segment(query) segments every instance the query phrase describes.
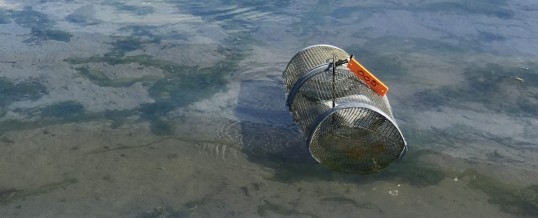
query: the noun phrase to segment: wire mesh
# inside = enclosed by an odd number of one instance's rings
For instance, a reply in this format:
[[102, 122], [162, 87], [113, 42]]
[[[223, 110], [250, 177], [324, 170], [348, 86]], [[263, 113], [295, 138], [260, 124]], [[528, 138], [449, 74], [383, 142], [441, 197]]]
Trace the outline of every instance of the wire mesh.
[[334, 61], [347, 59], [350, 55], [346, 52], [336, 47], [328, 45], [318, 45], [305, 48], [296, 54], [289, 63], [283, 74], [288, 95], [287, 103], [295, 121], [306, 135], [310, 153], [320, 163], [334, 170], [353, 173], [368, 173], [375, 172], [386, 167], [392, 162], [402, 156], [407, 149], [406, 143], [393, 117], [389, 102], [386, 96], [381, 96], [375, 93], [345, 66], [333, 66]]

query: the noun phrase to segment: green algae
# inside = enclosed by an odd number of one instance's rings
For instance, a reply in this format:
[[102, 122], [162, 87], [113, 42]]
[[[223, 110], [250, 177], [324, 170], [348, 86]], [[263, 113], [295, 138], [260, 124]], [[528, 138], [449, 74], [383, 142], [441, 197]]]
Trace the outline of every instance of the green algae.
[[118, 40], [114, 42], [113, 46], [114, 46], [113, 50], [119, 51], [126, 52], [137, 50], [143, 48], [143, 43], [139, 40], [134, 38], [126, 37], [128, 38]]
[[[87, 78], [94, 83], [103, 86], [128, 86], [138, 82], [150, 82], [153, 84], [147, 89], [150, 96], [157, 101], [152, 104], [142, 105], [139, 109], [142, 119], [150, 121], [150, 126], [153, 133], [157, 135], [168, 135], [173, 133], [173, 125], [163, 118], [169, 112], [179, 107], [183, 107], [199, 100], [209, 97], [215, 93], [224, 89], [227, 83], [225, 76], [230, 74], [236, 70], [238, 66], [238, 62], [245, 56], [243, 48], [248, 46], [250, 37], [244, 34], [237, 34], [226, 43], [227, 48], [222, 47], [217, 50], [218, 53], [226, 57], [226, 59], [217, 63], [213, 66], [209, 67], [193, 67], [164, 60], [156, 59], [148, 55], [141, 55], [125, 56], [126, 52], [138, 49], [141, 43], [154, 43], [150, 41], [141, 41], [134, 36], [128, 39], [118, 39], [109, 53], [99, 56], [95, 56], [84, 58], [69, 58], [64, 61], [74, 65], [79, 65], [95, 63], [104, 63], [112, 65], [127, 64], [135, 63], [145, 67], [152, 67], [160, 69], [164, 72], [165, 76], [159, 79], [147, 77], [134, 79], [112, 80], [103, 73], [90, 68], [89, 65], [83, 66], [75, 67], [79, 74]], [[243, 44], [238, 43], [240, 40]]]
[[324, 26], [328, 24], [328, 19], [333, 12], [329, 9], [339, 4], [339, 1], [326, 1], [318, 0], [317, 3], [313, 4], [310, 8], [306, 9], [306, 12], [301, 14], [299, 20], [293, 23], [291, 29], [294, 35], [299, 36], [303, 38], [308, 37], [314, 37], [322, 33], [329, 35], [333, 34], [337, 34], [336, 32], [332, 33], [328, 30], [321, 28], [325, 28]]
[[42, 119], [46, 119], [47, 117], [58, 118], [68, 120], [76, 120], [82, 116], [84, 116], [84, 106], [78, 102], [72, 101], [63, 101], [65, 102], [61, 102], [51, 105], [47, 106], [41, 109], [41, 115]]
[[538, 99], [536, 90], [534, 87], [538, 86], [538, 76], [535, 69], [537, 64], [534, 63], [528, 64], [533, 67], [526, 70], [521, 69], [514, 64], [513, 65], [507, 64], [501, 65], [497, 63], [487, 63], [482, 66], [472, 66], [465, 69], [461, 75], [463, 82], [455, 85], [445, 86], [435, 89], [426, 90], [416, 93], [414, 97], [415, 103], [423, 106], [436, 108], [446, 106], [467, 108], [467, 102], [479, 103], [489, 110], [507, 112], [513, 114], [518, 114], [524, 116], [537, 116], [538, 114]]
[[45, 29], [49, 28], [56, 23], [50, 19], [49, 18], [46, 14], [33, 10], [32, 7], [27, 6], [23, 10], [19, 11], [12, 12], [11, 16], [17, 24], [23, 27], [28, 28], [35, 28], [39, 29], [43, 28]]
[[417, 160], [422, 155], [434, 153], [430, 151], [421, 151], [412, 154], [407, 157], [408, 160], [404, 160], [394, 165], [393, 169], [380, 177], [386, 180], [394, 180], [400, 183], [406, 183], [421, 188], [433, 185], [437, 185], [444, 179], [456, 177], [463, 181], [468, 181], [468, 187], [477, 190], [481, 191], [488, 195], [490, 203], [499, 206], [503, 212], [509, 213], [519, 216], [526, 216], [533, 217], [538, 215], [538, 185], [534, 184], [523, 187], [507, 184], [502, 181], [483, 174], [473, 169], [468, 169], [463, 172], [458, 172], [438, 166], [427, 164]]
[[0, 142], [1, 142], [5, 143], [10, 144], [14, 143], [15, 141], [5, 136], [4, 136], [0, 138]]
[[30, 80], [20, 82], [16, 84], [4, 77], [0, 77], [0, 108], [4, 107], [14, 102], [24, 100], [36, 100], [47, 93], [46, 87], [42, 84], [36, 81]]
[[0, 24], [7, 24], [11, 23], [11, 19], [8, 13], [4, 10], [0, 10]]
[[130, 34], [131, 35], [127, 37], [129, 38], [136, 39], [142, 42], [156, 43], [160, 43], [163, 38], [178, 39], [183, 39], [184, 37], [185, 36], [170, 37], [170, 35], [169, 34], [161, 33], [159, 32], [159, 28], [157, 26], [147, 25], [129, 25], [119, 29], [120, 31], [129, 32]]
[[23, 200], [28, 198], [33, 197], [51, 192], [62, 189], [64, 189], [69, 186], [78, 183], [78, 180], [74, 178], [69, 178], [58, 182], [45, 184], [34, 188], [23, 189], [11, 188], [0, 189], [0, 205], [5, 205], [11, 203], [15, 201]]
[[83, 76], [90, 80], [91, 82], [100, 86], [111, 87], [127, 87], [131, 86], [136, 83], [139, 82], [158, 80], [158, 77], [152, 76], [145, 76], [137, 78], [121, 78], [113, 79], [109, 78], [106, 74], [101, 71], [95, 69], [91, 69], [89, 66], [85, 65], [84, 66], [75, 68], [78, 73]]
[[[0, 136], [7, 132], [34, 129], [53, 125], [76, 122], [85, 122], [95, 120], [112, 120], [111, 127], [116, 128], [123, 124], [127, 116], [137, 115], [136, 110], [108, 110], [101, 112], [90, 112], [86, 111], [81, 103], [74, 101], [63, 101], [48, 105], [29, 109], [16, 109], [15, 112], [28, 115], [32, 118], [27, 120], [11, 119], [0, 121]], [[34, 119], [35, 116], [39, 116], [39, 119]]]
[[487, 0], [467, 1], [463, 1], [449, 2], [440, 2], [425, 4], [421, 4], [416, 6], [420, 10], [424, 10], [430, 12], [440, 12], [438, 11], [459, 13], [467, 15], [470, 14], [476, 14], [480, 15], [493, 16], [502, 19], [508, 19], [512, 18], [515, 14], [515, 12], [505, 7], [507, 5], [506, 0]]
[[45, 14], [34, 10], [30, 7], [26, 7], [21, 11], [12, 12], [11, 16], [15, 21], [19, 25], [26, 28], [30, 28], [32, 37], [24, 42], [31, 43], [38, 42], [48, 40], [52, 40], [65, 42], [69, 42], [72, 34], [61, 30], [53, 29], [55, 22], [52, 20]]
[[[163, 70], [169, 76], [175, 74], [181, 74], [180, 76], [184, 76], [183, 74], [194, 74], [198, 72], [198, 68], [185, 65], [178, 64], [170, 61], [155, 59], [151, 56], [147, 55], [142, 55], [124, 56], [124, 50], [118, 49], [119, 50], [113, 49], [113, 51], [102, 56], [94, 56], [86, 58], [69, 58], [64, 60], [71, 64], [77, 65], [95, 63], [106, 63], [110, 65], [115, 65], [128, 64], [135, 63], [145, 67], [154, 67]], [[106, 76], [102, 76], [95, 79], [106, 79]]]
[[68, 15], [67, 15], [65, 19], [69, 22], [84, 25], [90, 25], [99, 23], [99, 22], [95, 17], [96, 10], [95, 9], [92, 5], [86, 5], [88, 6], [84, 6], [77, 9], [72, 13]]
[[344, 204], [348, 204], [352, 205], [357, 208], [364, 209], [371, 209], [376, 208], [376, 205], [370, 202], [360, 203], [353, 199], [345, 197], [327, 197], [321, 199], [321, 202], [332, 202], [336, 203], [340, 205]]
[[140, 218], [185, 218], [190, 217], [190, 215], [188, 211], [182, 210], [174, 210], [173, 208], [169, 207], [158, 207], [160, 208], [156, 208], [151, 211], [145, 212], [135, 217]]
[[105, 5], [109, 5], [115, 7], [117, 10], [130, 13], [134, 15], [142, 16], [154, 13], [154, 8], [150, 6], [142, 6], [127, 4], [122, 1], [118, 0], [110, 0], [104, 2]]
[[67, 32], [59, 30], [52, 29], [48, 29], [32, 28], [31, 30], [32, 38], [25, 41], [28, 42], [41, 41], [50, 40], [66, 42], [69, 42], [71, 38], [73, 35]]
[[461, 175], [461, 177], [466, 176], [470, 178], [470, 182], [469, 184], [471, 188], [479, 190], [485, 193], [489, 196], [489, 202], [498, 205], [501, 209], [501, 211], [520, 216], [525, 216], [534, 217], [538, 216], [538, 185], [535, 184], [524, 187], [517, 187], [506, 184], [500, 181], [479, 173], [473, 170], [468, 170]]
[[403, 161], [399, 163], [395, 163], [391, 173], [387, 173], [394, 178], [394, 180], [411, 185], [417, 187], [425, 187], [430, 186], [437, 185], [447, 177], [447, 173], [443, 170], [433, 166], [428, 166], [418, 162], [414, 161]]
[[273, 217], [274, 215], [283, 216], [294, 216], [292, 217], [304, 216], [316, 218], [320, 216], [315, 215], [315, 214], [303, 212], [294, 208], [290, 208], [284, 205], [278, 204], [273, 203], [267, 200], [263, 200], [261, 205], [257, 205], [257, 214], [263, 217]]
[[[141, 118], [150, 122], [150, 127], [153, 133], [157, 135], [169, 135], [173, 133], [173, 125], [163, 118], [167, 112], [174, 110], [175, 108], [184, 106], [199, 99], [207, 97], [226, 86], [222, 75], [215, 75], [214, 69], [220, 71], [216, 73], [222, 73], [223, 67], [198, 70], [197, 68], [178, 65], [168, 61], [158, 60], [154, 60], [151, 56], [143, 55], [139, 56], [113, 57], [99, 57], [97, 56], [86, 59], [68, 59], [67, 62], [74, 64], [93, 63], [106, 62], [109, 64], [118, 64], [137, 63], [144, 66], [152, 66], [164, 70], [167, 74], [168, 78], [157, 80], [149, 89], [150, 95], [158, 101], [156, 103], [143, 105], [138, 109], [141, 113]], [[152, 77], [146, 77], [130, 79], [121, 79], [113, 80], [109, 78], [103, 73], [92, 69], [87, 66], [74, 68], [82, 75], [98, 85], [116, 87], [129, 86], [137, 82], [148, 82], [156, 79]], [[79, 111], [76, 113], [69, 113], [65, 121], [78, 121], [91, 119], [91, 117], [102, 117], [99, 115], [89, 115]], [[69, 109], [71, 104], [66, 104], [62, 106], [56, 106], [51, 109], [45, 109], [45, 111], [60, 111], [63, 109]], [[126, 117], [124, 116], [116, 116], [113, 120], [113, 125], [116, 127], [124, 122], [117, 117]], [[45, 118], [50, 117], [51, 113], [45, 112]], [[121, 112], [133, 114], [134, 110]], [[229, 67], [235, 67], [235, 64], [228, 64]]]

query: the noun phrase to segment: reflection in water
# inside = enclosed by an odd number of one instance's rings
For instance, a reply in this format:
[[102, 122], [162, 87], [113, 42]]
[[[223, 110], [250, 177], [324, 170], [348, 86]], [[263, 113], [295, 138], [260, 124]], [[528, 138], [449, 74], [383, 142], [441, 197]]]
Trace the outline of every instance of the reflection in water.
[[[536, 181], [537, 125], [537, 39], [536, 4], [532, 1], [441, 1], [429, 3], [411, 1], [393, 2], [316, 1], [310, 2], [270, 1], [130, 1], [120, 0], [96, 2], [78, 1], [25, 1], [5, 0], [0, 3], [0, 137], [0, 215], [10, 217], [52, 216], [57, 217], [276, 217], [284, 216], [303, 217], [422, 217], [445, 216], [472, 217], [535, 217], [538, 210]], [[281, 73], [290, 57], [303, 46], [320, 43], [334, 44], [350, 52], [390, 86], [395, 116], [411, 148], [407, 157], [378, 174], [363, 176], [335, 173], [312, 160], [304, 141], [304, 135], [297, 129], [285, 105]]]

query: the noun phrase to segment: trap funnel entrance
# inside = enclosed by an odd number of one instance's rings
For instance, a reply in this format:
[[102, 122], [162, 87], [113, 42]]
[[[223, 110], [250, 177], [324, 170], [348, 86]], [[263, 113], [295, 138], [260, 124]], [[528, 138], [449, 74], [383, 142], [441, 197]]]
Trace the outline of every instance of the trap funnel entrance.
[[[319, 163], [337, 171], [353, 173], [371, 173], [386, 167], [395, 160], [403, 156], [407, 150], [406, 142], [394, 119], [389, 102], [385, 94], [388, 89], [364, 68], [346, 52], [339, 48], [328, 45], [314, 45], [301, 50], [291, 59], [283, 73], [287, 94], [287, 105], [293, 116], [294, 120], [306, 135], [310, 153]], [[357, 65], [363, 69], [354, 72]]]

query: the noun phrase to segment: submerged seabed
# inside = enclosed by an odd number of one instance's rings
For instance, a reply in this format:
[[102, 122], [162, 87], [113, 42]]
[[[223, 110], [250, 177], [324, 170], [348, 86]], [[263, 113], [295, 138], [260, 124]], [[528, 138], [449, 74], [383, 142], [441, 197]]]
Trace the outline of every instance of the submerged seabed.
[[[538, 158], [537, 130], [538, 124], [538, 37], [538, 4], [531, 1], [405, 1], [338, 1], [334, 3], [281, 1], [277, 3], [262, 1], [156, 1], [0, 0], [0, 189], [0, 217], [384, 217], [534, 217], [538, 215]], [[319, 43], [334, 44], [353, 54], [391, 87], [389, 97], [397, 120], [410, 146], [409, 156], [378, 175], [349, 175], [332, 172], [318, 165], [310, 156], [302, 138], [285, 106], [281, 73], [289, 59], [302, 47]]]

